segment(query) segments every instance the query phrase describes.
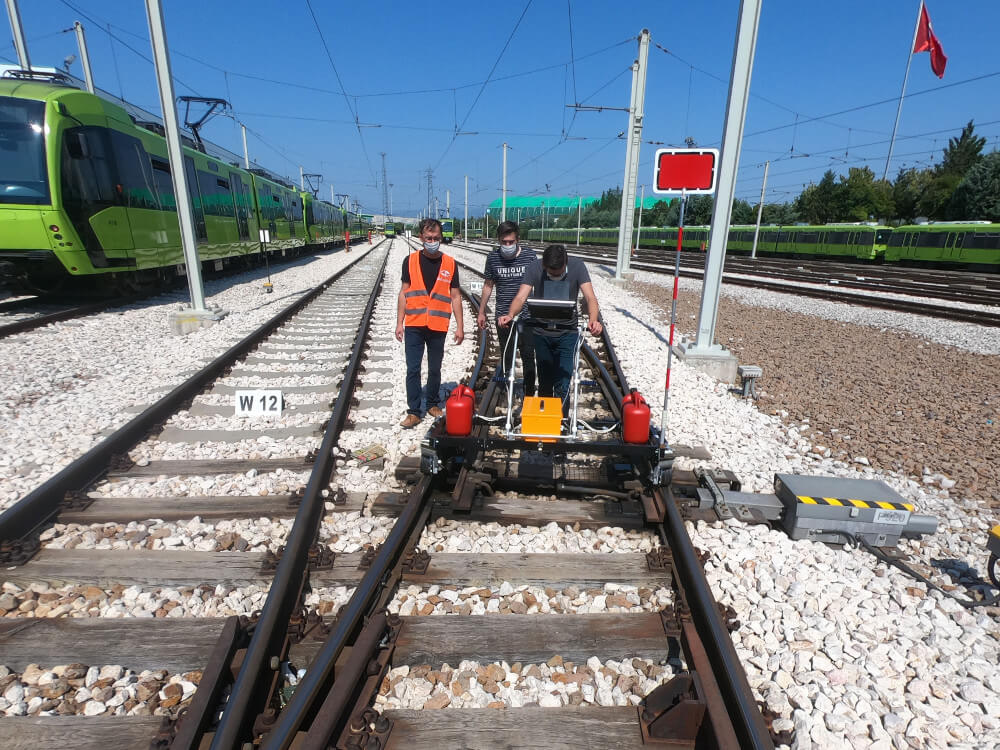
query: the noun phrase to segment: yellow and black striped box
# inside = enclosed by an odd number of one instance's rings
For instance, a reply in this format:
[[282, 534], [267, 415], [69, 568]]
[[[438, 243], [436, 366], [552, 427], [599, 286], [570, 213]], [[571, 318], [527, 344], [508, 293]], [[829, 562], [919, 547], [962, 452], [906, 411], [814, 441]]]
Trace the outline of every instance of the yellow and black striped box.
[[[876, 480], [782, 474], [776, 474], [774, 491], [784, 506], [783, 524], [792, 538], [843, 544], [853, 536], [860, 537], [877, 546], [895, 546], [917, 508], [883, 482]], [[931, 533], [936, 524], [932, 518], [920, 517], [921, 533]]]

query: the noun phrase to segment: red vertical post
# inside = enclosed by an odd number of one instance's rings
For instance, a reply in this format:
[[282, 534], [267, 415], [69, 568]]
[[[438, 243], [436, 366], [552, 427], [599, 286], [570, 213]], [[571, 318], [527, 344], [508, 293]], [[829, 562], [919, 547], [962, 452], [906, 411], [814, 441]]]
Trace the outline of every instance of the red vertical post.
[[684, 225], [684, 219], [686, 200], [686, 191], [682, 190], [680, 200], [677, 243], [676, 250], [670, 325], [668, 346], [667, 367], [661, 424], [660, 447], [666, 446], [666, 428], [672, 358], [672, 351], [675, 330], [679, 283], [679, 271]]

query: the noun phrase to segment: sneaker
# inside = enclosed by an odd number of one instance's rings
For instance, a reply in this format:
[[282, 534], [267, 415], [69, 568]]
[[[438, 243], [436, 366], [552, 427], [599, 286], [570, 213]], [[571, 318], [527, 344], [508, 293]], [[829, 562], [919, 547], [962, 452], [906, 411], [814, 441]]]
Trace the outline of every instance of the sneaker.
[[412, 414], [408, 414], [400, 423], [402, 427], [407, 429], [412, 428], [419, 424], [422, 420], [418, 415]]
[[427, 414], [434, 418], [440, 417], [444, 415], [444, 411], [439, 407], [435, 405], [430, 407], [427, 411]]

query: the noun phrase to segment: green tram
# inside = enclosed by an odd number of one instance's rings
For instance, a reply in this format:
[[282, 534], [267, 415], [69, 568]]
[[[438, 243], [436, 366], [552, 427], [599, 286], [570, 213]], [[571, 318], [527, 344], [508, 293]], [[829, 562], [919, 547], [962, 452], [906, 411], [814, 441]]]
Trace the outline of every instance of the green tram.
[[[986, 222], [941, 222], [893, 227], [867, 224], [832, 224], [820, 226], [762, 226], [759, 231], [757, 253], [765, 256], [850, 258], [873, 262], [912, 264], [935, 264], [945, 267], [993, 271], [1000, 271], [1000, 225]], [[673, 250], [676, 246], [678, 229], [671, 227], [642, 228], [639, 247]], [[749, 254], [752, 250], [755, 227], [751, 225], [732, 225], [727, 242], [727, 253]], [[682, 249], [690, 251], [706, 251], [709, 235], [709, 226], [684, 227]], [[588, 228], [581, 230], [581, 243], [617, 246], [618, 229]], [[576, 228], [547, 229], [544, 234], [545, 242], [576, 243]], [[541, 230], [533, 229], [527, 232], [527, 240], [541, 241]]]
[[[136, 122], [124, 109], [95, 95], [56, 82], [0, 78], [0, 152], [4, 169], [0, 172], [0, 276], [31, 292], [55, 291], [70, 281], [92, 276], [83, 286], [91, 290], [119, 292], [169, 280], [183, 273], [183, 255], [170, 167], [161, 124]], [[269, 229], [268, 252], [285, 252], [343, 242], [344, 212], [260, 171], [246, 171], [198, 150], [193, 142], [185, 138], [184, 166], [191, 198], [198, 252], [204, 268], [220, 270], [238, 258], [242, 262], [261, 259], [260, 229]]]
[[984, 222], [941, 222], [923, 225], [908, 225], [894, 229], [889, 239], [885, 260], [904, 264], [930, 263], [974, 268], [978, 270], [1000, 271], [1000, 224]]
[[442, 241], [446, 244], [452, 243], [454, 239], [454, 220], [451, 218], [442, 218], [440, 220], [442, 227]]
[[396, 233], [396, 227], [395, 223], [391, 222], [386, 222], [384, 229], [384, 235], [388, 238], [395, 237]]
[[[757, 253], [767, 255], [808, 255], [833, 258], [846, 257], [872, 261], [882, 261], [885, 257], [887, 241], [892, 231], [890, 227], [859, 224], [829, 224], [821, 226], [762, 226], [759, 233]], [[730, 229], [726, 252], [751, 254], [755, 227], [751, 225], [734, 225]]]

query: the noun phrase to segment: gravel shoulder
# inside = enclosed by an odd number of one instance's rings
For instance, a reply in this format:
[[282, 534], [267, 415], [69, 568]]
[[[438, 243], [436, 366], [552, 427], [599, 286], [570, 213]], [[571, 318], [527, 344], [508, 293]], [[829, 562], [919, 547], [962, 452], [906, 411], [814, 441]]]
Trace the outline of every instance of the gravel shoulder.
[[[870, 322], [833, 319], [786, 308], [791, 296], [768, 293], [772, 306], [744, 303], [745, 295], [736, 289], [721, 296], [716, 338], [743, 363], [761, 366], [759, 410], [782, 418], [823, 455], [851, 463], [864, 458], [875, 468], [900, 473], [939, 487], [954, 496], [978, 500], [986, 506], [1000, 509], [1000, 354], [981, 353], [963, 348], [967, 339], [988, 352], [996, 332], [975, 326], [963, 326], [969, 333], [963, 338], [947, 337], [938, 323], [918, 316], [869, 311]], [[635, 282], [634, 291], [657, 306], [669, 321], [671, 288], [666, 281], [652, 282], [644, 278]], [[678, 332], [693, 334], [701, 293], [687, 288], [678, 294]], [[813, 309], [813, 301], [801, 299], [794, 305], [803, 310]]]

